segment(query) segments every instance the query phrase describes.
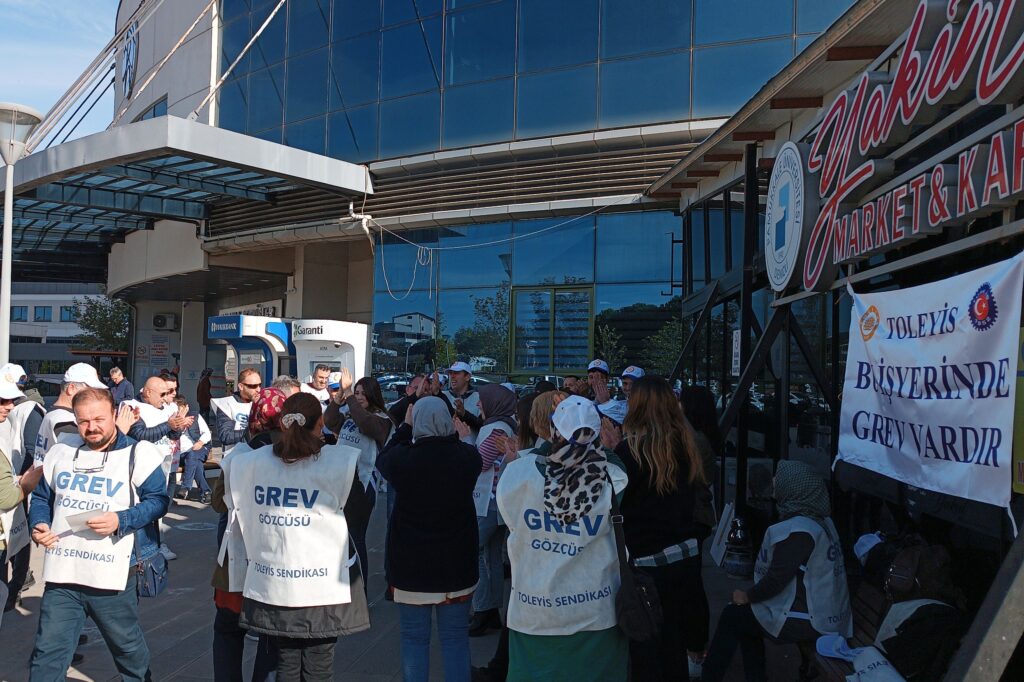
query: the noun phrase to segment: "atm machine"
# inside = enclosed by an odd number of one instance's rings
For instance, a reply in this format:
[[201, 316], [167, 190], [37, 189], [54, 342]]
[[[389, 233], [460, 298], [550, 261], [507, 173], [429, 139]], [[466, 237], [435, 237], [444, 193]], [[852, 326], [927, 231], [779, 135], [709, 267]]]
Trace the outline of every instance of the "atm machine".
[[[291, 327], [289, 322], [280, 318], [243, 315], [225, 315], [208, 318], [207, 329], [207, 338], [214, 341], [223, 341], [233, 349], [237, 359], [237, 370], [248, 367], [253, 367], [259, 370], [264, 386], [268, 386], [278, 374], [293, 374], [292, 361], [296, 351], [290, 340]], [[233, 382], [237, 377], [226, 377], [229, 382]]]
[[371, 327], [360, 323], [332, 320], [305, 319], [291, 321], [291, 338], [296, 354], [296, 374], [300, 379], [312, 373], [315, 366], [319, 364], [327, 365], [332, 371], [338, 371], [343, 367], [348, 367], [355, 381], [369, 375], [371, 366]]

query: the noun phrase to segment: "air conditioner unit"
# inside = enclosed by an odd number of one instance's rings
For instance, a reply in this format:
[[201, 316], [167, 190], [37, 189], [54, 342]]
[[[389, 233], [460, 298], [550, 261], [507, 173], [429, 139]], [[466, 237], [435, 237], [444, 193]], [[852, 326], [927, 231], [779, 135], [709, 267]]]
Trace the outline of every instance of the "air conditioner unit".
[[161, 313], [153, 315], [152, 324], [154, 330], [163, 331], [176, 331], [178, 328], [178, 317], [176, 314], [168, 313]]

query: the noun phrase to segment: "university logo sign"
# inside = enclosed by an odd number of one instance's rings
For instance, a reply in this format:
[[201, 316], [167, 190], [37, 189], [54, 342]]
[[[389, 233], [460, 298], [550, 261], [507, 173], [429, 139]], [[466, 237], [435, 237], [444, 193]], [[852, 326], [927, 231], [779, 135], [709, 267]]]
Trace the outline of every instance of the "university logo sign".
[[[1024, 111], [1014, 120], [885, 192], [867, 194], [894, 176], [895, 164], [888, 156], [911, 137], [913, 126], [935, 120], [945, 108], [960, 106], [972, 99], [981, 104], [1017, 102], [1024, 89], [1024, 0], [920, 0], [893, 71], [864, 73], [830, 104], [808, 148], [804, 178], [807, 198], [814, 196], [821, 209], [804, 206], [809, 226], [804, 232], [801, 278], [805, 290], [827, 290], [839, 266], [859, 261], [1012, 205], [1024, 192]], [[778, 291], [777, 280], [772, 274], [772, 249], [779, 250], [772, 222], [766, 214], [766, 250], [769, 254], [769, 279]], [[777, 167], [783, 159], [779, 154], [772, 180], [786, 171]], [[769, 192], [769, 212], [773, 197]]]
[[797, 263], [802, 252], [804, 228], [803, 220], [807, 208], [802, 155], [796, 143], [788, 142], [783, 147], [777, 157], [769, 185], [765, 221], [765, 254], [767, 275], [774, 291], [783, 291], [789, 286], [795, 272]]

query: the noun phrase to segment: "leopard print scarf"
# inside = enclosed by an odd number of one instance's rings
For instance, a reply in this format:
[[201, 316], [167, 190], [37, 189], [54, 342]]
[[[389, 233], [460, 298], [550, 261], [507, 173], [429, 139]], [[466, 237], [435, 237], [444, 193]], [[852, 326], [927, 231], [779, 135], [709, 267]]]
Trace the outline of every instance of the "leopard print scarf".
[[549, 512], [562, 524], [574, 523], [590, 512], [600, 498], [605, 482], [607, 460], [604, 454], [592, 442], [567, 444], [549, 454], [546, 463], [544, 498], [545, 509]]

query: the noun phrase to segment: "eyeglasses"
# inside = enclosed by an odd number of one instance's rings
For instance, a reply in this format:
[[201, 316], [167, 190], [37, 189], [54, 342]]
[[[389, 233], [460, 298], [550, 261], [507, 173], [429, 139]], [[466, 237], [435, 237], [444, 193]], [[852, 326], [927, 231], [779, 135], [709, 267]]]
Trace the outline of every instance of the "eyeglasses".
[[160, 393], [159, 392], [159, 397], [163, 398], [168, 396], [175, 392], [173, 391], [165, 391]]
[[104, 450], [102, 460], [98, 465], [92, 466], [79, 466], [78, 460], [81, 448], [77, 448], [73, 460], [73, 472], [78, 473], [92, 473], [104, 470], [107, 460], [109, 454], [109, 450]]
[[261, 383], [253, 384], [244, 383], [240, 383], [239, 385], [248, 389], [253, 390], [260, 389], [262, 385]]

